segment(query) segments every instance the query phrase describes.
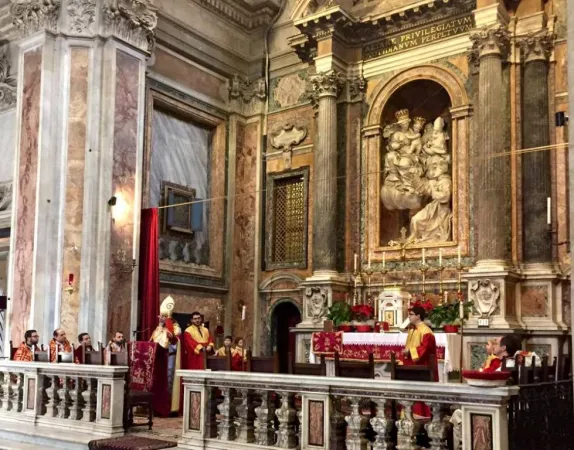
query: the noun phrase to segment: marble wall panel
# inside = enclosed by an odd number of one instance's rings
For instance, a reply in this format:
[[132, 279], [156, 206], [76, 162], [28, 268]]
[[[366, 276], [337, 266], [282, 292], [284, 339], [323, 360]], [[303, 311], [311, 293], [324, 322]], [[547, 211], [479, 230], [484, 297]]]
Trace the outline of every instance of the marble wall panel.
[[[190, 314], [196, 311], [200, 312], [204, 316], [204, 320], [210, 324], [210, 330], [213, 335], [217, 321], [218, 308], [222, 303], [222, 297], [217, 295], [202, 292], [189, 288], [180, 288], [164, 286], [160, 286], [160, 302], [169, 295], [173, 297], [175, 301], [174, 313], [186, 314]], [[183, 331], [188, 324], [180, 323]]]
[[[161, 184], [165, 181], [189, 187], [195, 190], [196, 198], [205, 200], [210, 198], [211, 152], [212, 152], [213, 130], [160, 109], [153, 108], [151, 165], [150, 166], [149, 207], [156, 207], [162, 204], [164, 194], [161, 189]], [[206, 201], [203, 205], [203, 229], [194, 233], [193, 239], [186, 243], [190, 253], [186, 257], [186, 262], [201, 265], [209, 265], [209, 228], [210, 202]]]
[[0, 183], [13, 179], [14, 170], [14, 166], [16, 138], [16, 108], [0, 113], [0, 152], [2, 155], [2, 164], [0, 164]]
[[555, 91], [557, 94], [567, 92], [568, 90], [568, 80], [567, 67], [568, 63], [567, 54], [567, 42], [561, 42], [556, 44], [554, 48], [554, 55], [556, 63], [555, 78]]
[[572, 323], [571, 316], [571, 282], [564, 282], [562, 289], [562, 313], [563, 321], [567, 326], [571, 326], [571, 321]]
[[486, 414], [471, 414], [471, 446], [472, 450], [494, 450], [493, 431], [493, 416]]
[[[272, 133], [276, 130], [280, 130], [284, 125], [293, 124], [299, 127], [304, 126], [307, 130], [307, 135], [303, 141], [298, 145], [301, 146], [313, 144], [315, 140], [316, 130], [314, 116], [314, 111], [311, 105], [307, 105], [269, 115], [268, 122], [268, 130]], [[269, 148], [268, 152], [272, 151], [275, 149]]]
[[36, 392], [36, 379], [34, 378], [28, 378], [27, 383], [26, 409], [29, 410], [34, 410], [35, 408]]
[[78, 334], [78, 321], [80, 301], [80, 279], [83, 207], [87, 117], [88, 80], [89, 60], [89, 48], [73, 48], [71, 52], [70, 77], [70, 91], [68, 121], [68, 141], [65, 208], [64, 213], [64, 233], [63, 272], [62, 279], [66, 282], [73, 273], [73, 284], [77, 289], [71, 293], [63, 293], [61, 301], [60, 326], [64, 328], [73, 341]]
[[189, 407], [190, 412], [189, 416], [189, 424], [188, 426], [190, 430], [194, 430], [199, 431], [201, 428], [201, 393], [197, 392], [192, 392], [188, 395], [190, 396], [189, 401], [190, 406]]
[[139, 73], [139, 60], [119, 50], [116, 54], [116, 73], [113, 151], [112, 192], [118, 199], [118, 203], [114, 208], [113, 214], [114, 218], [111, 229], [110, 256], [110, 272], [108, 316], [108, 329], [110, 333], [119, 330], [129, 335], [129, 329], [131, 310], [131, 282], [132, 274], [125, 273], [117, 262], [124, 254], [128, 265], [132, 260], [133, 251], [134, 217], [136, 213], [133, 208], [135, 197], [138, 143], [138, 117], [140, 80]]
[[18, 195], [15, 213], [16, 217], [16, 225], [13, 256], [14, 266], [12, 302], [12, 308], [10, 320], [11, 328], [11, 339], [15, 342], [21, 342], [24, 333], [28, 327], [32, 295], [32, 283], [34, 252], [35, 207], [37, 190], [38, 142], [40, 115], [42, 47], [38, 47], [25, 53], [23, 64], [23, 86], [22, 109], [20, 137], [20, 151], [18, 163]]
[[208, 72], [173, 55], [160, 48], [154, 51], [155, 61], [152, 70], [191, 89], [211, 97], [221, 102], [227, 103], [228, 97], [227, 84], [225, 80], [219, 78]]
[[345, 192], [338, 192], [338, 196], [344, 196], [346, 201], [345, 240], [346, 244], [345, 263], [345, 271], [350, 272], [353, 267], [353, 260], [354, 254], [360, 254], [360, 213], [361, 203], [360, 192], [361, 188], [360, 177], [360, 141], [361, 117], [361, 103], [355, 103], [348, 106], [346, 117], [347, 135], [346, 149], [347, 157], [346, 163]]
[[[238, 124], [237, 133], [234, 220], [231, 282], [233, 315], [232, 334], [237, 335], [242, 335], [248, 342], [252, 342], [254, 283], [254, 276], [256, 225], [255, 221], [256, 199], [257, 162], [257, 152], [260, 126], [256, 123], [246, 125]], [[246, 316], [244, 321], [241, 320], [241, 313], [235, 315], [235, 311], [241, 311], [240, 301], [246, 305]]]
[[224, 251], [226, 230], [226, 206], [227, 202], [226, 198], [227, 190], [226, 186], [227, 182], [227, 139], [226, 124], [221, 124], [216, 128], [213, 140], [213, 150], [211, 156], [210, 190], [212, 198], [210, 202], [210, 207], [209, 228], [212, 230], [218, 230], [210, 237], [210, 256], [209, 265], [215, 271], [215, 275], [222, 276], [223, 272]]
[[486, 347], [484, 343], [471, 343], [469, 344], [471, 359], [471, 369], [476, 370], [480, 369], [486, 360], [487, 354]]
[[547, 317], [548, 299], [548, 285], [542, 285], [538, 286], [532, 285], [521, 286], [521, 314], [525, 317]]
[[309, 445], [313, 445], [322, 447], [324, 444], [324, 402], [320, 401], [309, 401], [309, 421], [308, 425], [309, 433]]

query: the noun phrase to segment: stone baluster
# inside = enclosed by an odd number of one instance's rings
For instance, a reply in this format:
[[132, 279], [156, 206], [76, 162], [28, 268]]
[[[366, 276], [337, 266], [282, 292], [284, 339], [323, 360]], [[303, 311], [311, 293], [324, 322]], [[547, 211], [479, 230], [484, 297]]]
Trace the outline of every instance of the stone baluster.
[[462, 426], [463, 416], [462, 411], [459, 405], [453, 406], [450, 408], [454, 408], [450, 421], [453, 427], [453, 450], [462, 450], [462, 438], [463, 440], [462, 431]]
[[368, 441], [365, 435], [365, 429], [370, 420], [361, 414], [360, 407], [361, 397], [351, 397], [350, 399], [352, 411], [350, 415], [345, 417], [348, 427], [346, 443], [347, 450], [367, 450], [368, 446]]
[[14, 373], [16, 374], [11, 374], [9, 391], [10, 395], [9, 406], [10, 404], [10, 411], [15, 412], [21, 412], [23, 409], [23, 392], [24, 374], [20, 373]]
[[479, 63], [479, 94], [477, 112], [477, 130], [478, 136], [476, 147], [477, 162], [476, 187], [477, 197], [478, 243], [478, 264], [501, 267], [510, 255], [509, 237], [510, 223], [510, 164], [508, 156], [496, 156], [505, 152], [505, 129], [501, 124], [501, 113], [505, 106], [505, 94], [502, 69], [502, 60], [506, 57], [509, 47], [509, 37], [506, 29], [502, 26], [493, 28], [477, 30], [470, 34], [475, 58]]
[[60, 388], [57, 391], [60, 401], [57, 408], [57, 417], [61, 419], [69, 418], [69, 409], [71, 404], [71, 400], [69, 392], [69, 388], [70, 378], [66, 376], [56, 380], [56, 382], [61, 384]]
[[46, 415], [49, 417], [56, 417], [58, 413], [58, 406], [60, 402], [60, 399], [58, 395], [58, 391], [59, 377], [54, 375], [50, 375], [44, 377], [48, 386], [45, 390], [47, 396], [46, 411]]
[[256, 418], [254, 423], [255, 429], [255, 442], [257, 445], [268, 446], [272, 446], [274, 443], [275, 432], [273, 426], [273, 420], [275, 416], [275, 408], [270, 399], [271, 392], [264, 392], [261, 396], [261, 404], [255, 410]]
[[0, 385], [0, 390], [1, 394], [0, 396], [1, 406], [1, 410], [5, 411], [9, 411], [9, 403], [10, 397], [9, 393], [10, 383], [10, 372], [1, 372], [2, 381]]
[[450, 424], [446, 418], [444, 412], [444, 405], [439, 403], [431, 403], [432, 413], [432, 421], [426, 424], [425, 427], [428, 436], [431, 441], [431, 450], [447, 450], [447, 437]]
[[[523, 258], [525, 263], [549, 263], [552, 259], [552, 243], [547, 234], [546, 210], [547, 206], [546, 199], [551, 196], [551, 163], [549, 151], [535, 151], [522, 154], [522, 205], [524, 236]], [[522, 144], [523, 148], [538, 148], [550, 144], [548, 78], [548, 60], [552, 51], [553, 39], [546, 31], [535, 36], [531, 36], [521, 41], [521, 45], [524, 64], [523, 79], [523, 139]]]
[[419, 450], [419, 448], [416, 444], [416, 437], [420, 428], [420, 423], [412, 418], [412, 409], [414, 402], [410, 401], [400, 401], [399, 404], [403, 407], [402, 418], [395, 423], [398, 429], [397, 440], [397, 450]]
[[217, 408], [220, 414], [218, 421], [218, 439], [226, 441], [232, 441], [236, 438], [235, 434], [234, 419], [236, 415], [236, 409], [234, 403], [233, 388], [221, 388], [222, 393], [224, 398], [223, 402], [218, 405]]
[[83, 399], [82, 420], [88, 422], [94, 422], [96, 418], [96, 408], [97, 386], [97, 379], [88, 378], [83, 380], [84, 386], [84, 390], [80, 393]]
[[297, 400], [301, 399], [301, 409], [298, 409], [296, 413], [297, 421], [297, 434], [298, 444], [297, 449], [301, 449], [302, 438], [303, 434], [303, 410], [302, 397], [299, 393], [296, 397]]
[[297, 447], [297, 438], [295, 428], [297, 422], [296, 411], [293, 405], [293, 394], [288, 392], [281, 392], [277, 394], [281, 397], [281, 405], [279, 409], [277, 409], [275, 413], [279, 422], [278, 430], [276, 431], [277, 439], [275, 447], [288, 449]]
[[337, 99], [345, 82], [339, 73], [333, 72], [316, 74], [312, 79], [313, 88], [318, 100], [317, 133], [317, 144], [314, 150], [314, 165], [313, 188], [314, 201], [313, 216], [313, 271], [336, 272], [336, 241], [335, 237], [337, 230]]
[[237, 417], [235, 421], [236, 429], [236, 442], [251, 443], [255, 440], [254, 429], [254, 423], [255, 415], [253, 397], [252, 391], [248, 389], [242, 389], [239, 391], [241, 394], [241, 404], [236, 408], [237, 412]]
[[78, 377], [74, 377], [70, 380], [71, 384], [71, 388], [69, 392], [70, 399], [69, 418], [71, 420], [81, 420], [83, 411], [84, 401], [82, 394], [85, 388], [85, 380]]
[[376, 438], [372, 448], [374, 450], [390, 450], [395, 449], [391, 439], [391, 432], [394, 425], [390, 410], [387, 407], [387, 401], [384, 399], [376, 399], [377, 409], [377, 415], [370, 420], [371, 425], [376, 433]]
[[205, 415], [205, 436], [208, 438], [216, 438], [218, 434], [218, 426], [217, 422], [216, 417], [218, 411], [217, 404], [217, 388], [208, 388], [208, 396]]
[[346, 450], [346, 446], [345, 441], [347, 424], [345, 420], [345, 416], [341, 413], [341, 398], [333, 396], [331, 398], [331, 404], [330, 425], [329, 448], [333, 450]]

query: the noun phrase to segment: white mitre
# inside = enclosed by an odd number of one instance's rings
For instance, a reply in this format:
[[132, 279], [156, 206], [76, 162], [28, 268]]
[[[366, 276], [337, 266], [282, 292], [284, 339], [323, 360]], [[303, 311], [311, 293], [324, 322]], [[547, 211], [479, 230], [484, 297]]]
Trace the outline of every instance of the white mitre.
[[164, 300], [160, 306], [160, 314], [169, 318], [171, 318], [175, 305], [175, 301], [172, 296], [167, 296]]

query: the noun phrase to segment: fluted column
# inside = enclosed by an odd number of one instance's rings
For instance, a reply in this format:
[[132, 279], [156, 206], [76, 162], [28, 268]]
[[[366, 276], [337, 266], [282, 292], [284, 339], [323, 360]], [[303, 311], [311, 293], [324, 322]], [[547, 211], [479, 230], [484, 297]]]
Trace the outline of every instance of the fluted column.
[[479, 79], [478, 120], [476, 146], [476, 178], [478, 237], [478, 261], [489, 264], [502, 265], [509, 258], [510, 210], [510, 174], [509, 157], [499, 155], [505, 152], [504, 119], [505, 96], [502, 72], [502, 59], [506, 57], [509, 40], [507, 31], [502, 27], [477, 30], [471, 34], [474, 54], [478, 59], [479, 67]]
[[[552, 258], [552, 250], [551, 241], [547, 233], [547, 197], [551, 197], [551, 172], [550, 151], [544, 150], [529, 152], [522, 155], [522, 169], [523, 253], [524, 263], [541, 263], [550, 262]], [[545, 33], [535, 36], [531, 36], [522, 41], [521, 46], [524, 64], [523, 79], [523, 145], [525, 149], [542, 147], [550, 144], [549, 130], [548, 61], [552, 44], [552, 38]]]
[[313, 88], [318, 100], [317, 135], [317, 142], [314, 152], [313, 197], [313, 268], [314, 272], [320, 271], [335, 272], [336, 268], [337, 193], [337, 98], [345, 82], [337, 72], [317, 74], [312, 80]]

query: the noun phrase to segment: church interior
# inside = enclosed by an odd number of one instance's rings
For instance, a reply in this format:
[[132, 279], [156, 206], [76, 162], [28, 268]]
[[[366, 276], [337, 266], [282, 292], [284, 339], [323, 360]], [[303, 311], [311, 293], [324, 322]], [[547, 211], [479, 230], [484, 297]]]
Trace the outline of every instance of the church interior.
[[[0, 0], [0, 437], [37, 448], [121, 448], [94, 446], [97, 439], [163, 438], [189, 449], [571, 449], [559, 432], [573, 418], [568, 81], [574, 74], [566, 61], [574, 53], [570, 0]], [[479, 374], [491, 363], [492, 345], [516, 361], [515, 382]], [[531, 425], [548, 409], [569, 411], [562, 416], [549, 413], [545, 422], [554, 424], [552, 447], [532, 446], [540, 438]], [[153, 431], [131, 432], [125, 410], [155, 410]], [[409, 350], [408, 338], [425, 351], [429, 332], [434, 350], [424, 374], [402, 360], [426, 361]], [[77, 364], [60, 357], [58, 330], [64, 330]], [[12, 360], [20, 342], [33, 349], [28, 365]], [[39, 352], [62, 363], [48, 366], [27, 341], [35, 331]], [[144, 385], [154, 398], [130, 394], [123, 386]], [[56, 436], [51, 429], [63, 420], [71, 437]], [[88, 333], [96, 355], [89, 356], [81, 336]], [[146, 377], [165, 380], [161, 396]], [[142, 361], [143, 374], [128, 368], [135, 357]], [[128, 359], [113, 355], [116, 341]], [[546, 386], [539, 399], [528, 388]], [[101, 367], [87, 363], [101, 353]]]

